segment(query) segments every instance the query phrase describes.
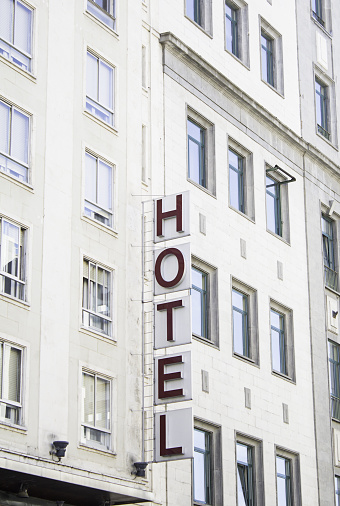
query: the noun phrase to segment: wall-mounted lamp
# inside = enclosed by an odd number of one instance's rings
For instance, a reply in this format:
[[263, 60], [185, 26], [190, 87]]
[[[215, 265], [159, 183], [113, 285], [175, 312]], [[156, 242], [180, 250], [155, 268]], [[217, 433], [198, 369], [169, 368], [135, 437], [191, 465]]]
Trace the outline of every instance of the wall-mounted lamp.
[[65, 456], [67, 445], [68, 447], [69, 442], [65, 441], [53, 441], [53, 448], [51, 452], [49, 452], [53, 455], [56, 455], [58, 458], [60, 462], [61, 458]]
[[139, 477], [145, 477], [146, 475], [146, 468], [148, 464], [148, 462], [135, 462], [134, 465], [136, 469], [135, 474]]
[[28, 492], [28, 487], [26, 483], [21, 483], [19, 491], [17, 495], [17, 497], [23, 498], [27, 498], [29, 497]]

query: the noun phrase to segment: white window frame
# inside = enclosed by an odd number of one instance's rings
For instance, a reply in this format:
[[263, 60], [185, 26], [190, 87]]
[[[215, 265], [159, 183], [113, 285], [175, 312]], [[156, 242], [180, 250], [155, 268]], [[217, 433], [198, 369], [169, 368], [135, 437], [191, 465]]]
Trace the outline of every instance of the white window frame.
[[[229, 207], [244, 216], [248, 217], [250, 220], [255, 221], [255, 210], [254, 187], [253, 162], [253, 154], [231, 137], [228, 137], [228, 199]], [[243, 211], [240, 210], [231, 205], [230, 192], [230, 172], [229, 149], [242, 158], [243, 162]]]
[[[0, 100], [5, 106], [9, 108], [9, 128], [8, 153], [0, 150], [0, 173], [3, 173], [12, 178], [21, 182], [21, 183], [28, 184], [30, 179], [30, 153], [31, 131], [31, 123], [32, 119], [30, 114], [0, 96]], [[13, 131], [13, 122], [12, 120], [14, 111], [16, 111], [24, 116], [28, 118], [27, 147], [27, 163], [21, 160], [17, 159], [11, 155], [12, 147], [12, 138], [16, 135]], [[15, 165], [20, 166], [21, 172], [23, 168], [26, 172], [26, 177], [14, 171]], [[4, 165], [1, 163], [2, 156]]]
[[206, 320], [207, 318], [206, 327], [206, 336], [200, 336], [193, 333], [193, 337], [205, 343], [219, 347], [219, 335], [218, 312], [218, 303], [217, 268], [193, 255], [192, 259], [192, 263], [191, 267], [200, 271], [206, 274]]
[[[14, 10], [13, 8], [14, 16], [12, 28], [13, 30], [12, 36], [12, 40], [10, 41], [0, 38], [0, 55], [4, 58], [12, 63], [25, 72], [32, 73], [32, 65], [33, 43], [33, 36], [34, 14], [34, 8], [27, 3], [21, 0], [13, 0]], [[31, 22], [30, 31], [31, 49], [31, 53], [27, 53], [26, 51], [18, 49], [14, 42], [15, 33], [15, 18], [17, 6], [18, 3], [22, 4], [26, 8], [31, 11]], [[24, 57], [27, 61], [28, 65], [18, 59], [18, 56]], [[6, 51], [7, 56], [3, 55]]]
[[112, 13], [111, 13], [97, 4], [96, 0], [86, 0], [86, 10], [100, 22], [113, 31], [116, 32], [116, 25], [117, 21], [116, 12], [116, 0], [107, 0], [110, 2], [112, 9]]
[[[233, 303], [231, 303], [232, 319], [232, 328], [233, 344], [232, 342], [233, 350], [233, 354], [235, 357], [243, 359], [248, 362], [258, 365], [259, 363], [259, 349], [258, 326], [257, 294], [256, 290], [248, 285], [232, 277], [231, 290], [233, 291], [234, 289], [247, 297], [247, 328], [249, 351], [248, 356], [235, 352], [234, 345], [233, 313]], [[231, 294], [231, 301], [232, 299], [232, 292]]]
[[[22, 347], [12, 343], [0, 339], [0, 346], [2, 346], [2, 357], [0, 385], [1, 385], [0, 392], [0, 410], [2, 411], [3, 408], [15, 409], [18, 413], [18, 422], [16, 423], [4, 417], [0, 416], [0, 423], [8, 425], [21, 426], [23, 425], [23, 413], [22, 415], [23, 407], [23, 372], [24, 350]], [[19, 396], [19, 401], [15, 401], [7, 399], [3, 396], [3, 392], [4, 378], [8, 370], [9, 364], [5, 362], [5, 356], [9, 353], [11, 348], [15, 349], [20, 351], [20, 370], [18, 375], [19, 387], [20, 391]]]
[[[82, 259], [82, 308], [81, 327], [98, 335], [113, 339], [112, 338], [113, 334], [113, 295], [114, 273], [113, 269], [110, 268], [85, 255], [84, 255]], [[96, 268], [96, 280], [95, 284], [97, 289], [98, 282], [97, 281], [98, 277], [97, 276], [98, 268], [103, 269], [109, 276], [110, 286], [108, 292], [109, 301], [108, 308], [108, 315], [93, 311], [84, 305], [84, 262], [88, 261], [88, 275], [87, 280], [89, 280], [90, 272], [90, 264], [93, 264]], [[103, 320], [103, 324], [107, 324], [107, 332], [99, 330], [100, 328], [90, 324], [90, 316]], [[89, 299], [90, 285], [88, 282], [87, 306], [89, 306]], [[87, 325], [84, 321], [84, 314], [88, 314], [89, 324]]]
[[[269, 323], [270, 335], [271, 357], [271, 362], [272, 374], [288, 379], [295, 382], [295, 362], [294, 339], [293, 310], [272, 299], [270, 299], [269, 306]], [[272, 364], [272, 340], [271, 317], [271, 310], [279, 314], [283, 317], [284, 325], [285, 362], [286, 368], [286, 373], [281, 372], [273, 369]]]
[[[187, 158], [186, 156], [187, 164], [187, 177], [190, 182], [199, 188], [213, 195], [216, 195], [216, 185], [215, 162], [215, 128], [213, 123], [212, 123], [194, 110], [188, 106], [186, 106], [186, 146]], [[189, 177], [189, 151], [188, 146], [189, 140], [188, 121], [192, 122], [202, 129], [204, 132], [204, 178], [205, 182], [203, 186], [198, 182]]]
[[[84, 166], [84, 202], [82, 210], [84, 216], [97, 224], [99, 224], [109, 229], [114, 229], [115, 223], [114, 203], [115, 201], [115, 177], [116, 167], [113, 163], [89, 149], [85, 149]], [[90, 156], [96, 159], [96, 175], [97, 191], [99, 178], [98, 165], [100, 161], [111, 168], [111, 210], [101, 206], [96, 202], [86, 199], [86, 180], [87, 176], [86, 165], [86, 156]], [[108, 219], [109, 224], [104, 223], [100, 218]], [[89, 213], [85, 212], [87, 203], [89, 206]], [[99, 218], [95, 218], [97, 214]]]
[[[115, 110], [115, 93], [116, 67], [107, 60], [94, 51], [87, 47], [86, 56], [86, 89], [85, 110], [88, 114], [104, 124], [112, 128], [115, 128], [116, 119]], [[111, 69], [112, 69], [112, 109], [100, 104], [98, 95], [99, 91], [100, 69], [100, 63], [102, 63]], [[97, 97], [95, 98], [88, 96], [87, 70], [88, 66], [88, 55], [97, 60]], [[108, 118], [108, 120], [102, 119], [105, 114]]]
[[[26, 295], [27, 287], [26, 278], [27, 260], [26, 256], [27, 246], [27, 238], [26, 240], [27, 229], [21, 225], [3, 216], [0, 216], [0, 292], [2, 295], [22, 301], [26, 301]], [[1, 266], [2, 264], [2, 248], [3, 226], [3, 221], [17, 228], [19, 232], [18, 270], [19, 274], [18, 276], [13, 275], [2, 270]], [[12, 295], [6, 292], [5, 289], [4, 284], [6, 280], [15, 283], [15, 293], [20, 295], [20, 286], [22, 291], [22, 296]]]
[[[82, 445], [92, 448], [104, 451], [112, 451], [112, 437], [113, 423], [112, 408], [113, 404], [112, 400], [113, 390], [113, 378], [87, 368], [83, 367], [81, 371], [81, 389], [82, 393], [81, 398], [81, 433], [80, 440]], [[108, 429], [97, 427], [95, 422], [92, 424], [85, 422], [84, 401], [85, 397], [84, 393], [83, 379], [85, 374], [94, 378], [95, 391], [94, 392], [94, 401], [96, 398], [96, 383], [98, 378], [108, 382], [109, 386], [109, 393], [108, 397], [109, 407], [109, 415], [110, 425]], [[91, 430], [100, 432], [104, 438], [104, 443], [101, 443], [89, 437], [90, 432]], [[96, 400], [94, 403], [94, 415], [95, 417], [96, 404]]]
[[[259, 17], [259, 23], [260, 27], [259, 31], [260, 39], [260, 49], [261, 71], [261, 80], [272, 89], [279, 93], [283, 98], [284, 94], [284, 83], [283, 60], [283, 51], [282, 38], [281, 34], [276, 31], [273, 27], [266, 22], [263, 18]], [[262, 72], [262, 43], [261, 38], [263, 34], [267, 39], [272, 41], [273, 65], [272, 64], [273, 78], [273, 84], [269, 83], [267, 80], [263, 79]]]

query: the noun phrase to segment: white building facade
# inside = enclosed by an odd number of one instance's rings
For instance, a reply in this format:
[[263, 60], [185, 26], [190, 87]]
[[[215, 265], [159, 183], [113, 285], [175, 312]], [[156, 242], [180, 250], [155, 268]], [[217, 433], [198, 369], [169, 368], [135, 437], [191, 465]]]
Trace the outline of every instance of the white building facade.
[[[337, 88], [340, 44], [340, 7], [332, 0], [287, 1], [284, 8], [274, 0], [188, 0], [154, 1], [86, 0], [80, 1], [0, 0], [0, 435], [0, 505], [56, 504], [91, 506], [120, 504], [242, 506], [339, 506], [340, 500], [340, 369], [338, 247], [340, 209]], [[177, 248], [189, 242], [190, 252], [186, 270], [190, 285], [179, 295], [188, 299], [190, 340], [182, 346], [155, 346], [155, 302], [170, 301], [173, 294], [155, 293], [154, 263], [158, 248]], [[160, 415], [183, 407], [191, 410], [192, 458], [178, 459], [176, 455], [156, 463], [155, 439]], [[183, 403], [155, 403], [155, 358], [178, 354], [191, 358], [183, 374], [192, 378], [192, 391]], [[188, 236], [154, 243], [155, 199], [188, 194]]]

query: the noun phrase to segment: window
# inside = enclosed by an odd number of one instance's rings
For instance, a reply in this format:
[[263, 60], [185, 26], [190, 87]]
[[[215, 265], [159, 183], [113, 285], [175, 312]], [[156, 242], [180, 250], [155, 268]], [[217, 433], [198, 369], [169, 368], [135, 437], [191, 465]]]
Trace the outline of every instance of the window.
[[215, 177], [214, 154], [214, 126], [204, 118], [190, 109], [187, 116], [187, 151], [188, 177], [190, 181], [208, 190], [210, 193], [215, 194]]
[[334, 222], [323, 214], [321, 218], [322, 232], [323, 251], [324, 265], [324, 269], [325, 285], [332, 289], [337, 290], [337, 276], [335, 260], [334, 241]]
[[115, 0], [87, 0], [87, 10], [102, 22], [110, 28], [114, 30], [116, 26], [115, 9]]
[[257, 304], [256, 291], [233, 278], [232, 283], [232, 309], [233, 331], [233, 352], [238, 356], [249, 359], [258, 364], [258, 347], [257, 324]]
[[221, 505], [223, 501], [222, 484], [223, 480], [222, 469], [222, 461], [221, 430], [220, 426], [196, 419], [194, 430], [194, 455], [192, 471], [193, 471], [193, 496], [194, 504], [200, 505], [204, 504], [215, 505]]
[[207, 340], [218, 346], [218, 307], [217, 284], [217, 269], [209, 264], [208, 264], [193, 256], [192, 261], [191, 275], [192, 281], [191, 297], [192, 303], [192, 332], [195, 337]]
[[272, 357], [272, 367], [274, 371], [279, 372], [283, 374], [287, 374], [286, 359], [286, 350], [285, 327], [285, 320], [284, 315], [272, 309], [271, 309], [270, 313], [271, 333]]
[[81, 439], [82, 443], [101, 449], [110, 449], [111, 443], [111, 381], [97, 374], [83, 371], [82, 376], [82, 434]]
[[322, 8], [322, 0], [312, 0], [312, 10], [313, 16], [323, 27], [324, 25], [323, 15]]
[[237, 57], [239, 56], [238, 41], [238, 29], [239, 31], [238, 22], [238, 9], [232, 4], [226, 1], [225, 6], [225, 14], [226, 20], [225, 18], [226, 40], [226, 49]]
[[236, 446], [237, 466], [237, 506], [253, 506], [254, 502], [254, 495], [253, 464], [253, 447], [248, 445], [237, 442]]
[[21, 377], [22, 373], [22, 350], [8, 343], [0, 342], [0, 392], [1, 396], [0, 403], [0, 421], [20, 425], [21, 421], [22, 400], [21, 385], [22, 381]]
[[86, 110], [99, 119], [112, 126], [114, 125], [114, 68], [106, 63], [100, 58], [95, 56], [91, 53], [87, 51], [87, 85]]
[[112, 273], [96, 263], [88, 259], [84, 258], [83, 263], [83, 298], [82, 321], [84, 326], [101, 333], [110, 336], [112, 331], [111, 308], [111, 295]]
[[230, 205], [236, 209], [243, 213], [245, 212], [244, 197], [244, 158], [230, 148], [228, 152], [229, 160], [229, 197]]
[[261, 18], [261, 31], [260, 35], [261, 57], [261, 76], [263, 81], [276, 89], [282, 96], [284, 92], [283, 75], [283, 63], [282, 40], [281, 35], [264, 20]]
[[274, 86], [274, 71], [273, 48], [273, 39], [263, 32], [261, 32], [261, 51], [262, 73], [262, 79], [266, 82], [272, 86]]
[[324, 85], [317, 77], [315, 80], [316, 112], [317, 132], [330, 141], [329, 123], [328, 104], [328, 86]]
[[212, 488], [212, 464], [211, 459], [212, 433], [201, 429], [195, 428], [194, 431], [194, 459], [193, 463], [194, 485], [194, 501], [203, 504], [211, 504]]
[[1, 21], [0, 26], [0, 54], [17, 65], [24, 70], [29, 72], [31, 71], [32, 51], [32, 31], [33, 11], [24, 3], [17, 0], [0, 0]]
[[0, 218], [0, 292], [21, 300], [25, 300], [25, 229], [15, 224], [4, 218]]
[[291, 476], [291, 463], [290, 459], [277, 455], [276, 458], [277, 485], [277, 506], [292, 506], [292, 499]]
[[23, 182], [28, 182], [29, 160], [29, 117], [14, 106], [8, 104], [0, 100], [0, 171]]
[[211, 15], [211, 0], [185, 0], [186, 4], [186, 16], [202, 28], [207, 32], [211, 34], [212, 30]]
[[99, 158], [87, 152], [85, 154], [85, 199], [84, 214], [89, 217], [109, 227], [113, 227], [113, 166], [105, 162]]
[[266, 175], [266, 195], [267, 217], [267, 229], [276, 234], [280, 236], [282, 235], [281, 210], [281, 205], [280, 186], [277, 181], [270, 176]]
[[334, 342], [328, 341], [329, 361], [329, 368], [330, 386], [331, 408], [331, 417], [339, 421], [340, 421], [340, 346]]
[[335, 489], [336, 501], [336, 505], [334, 506], [340, 506], [340, 477], [336, 476], [335, 477]]
[[234, 352], [246, 357], [249, 357], [250, 352], [249, 347], [248, 319], [248, 296], [240, 292], [233, 288], [232, 293], [233, 317], [233, 332]]
[[271, 340], [272, 366], [272, 371], [286, 376], [293, 380], [295, 376], [294, 357], [293, 328], [292, 314], [291, 310], [280, 305], [273, 301], [271, 301], [270, 316]]
[[194, 122], [189, 118], [187, 122], [188, 136], [188, 174], [189, 178], [201, 186], [206, 187], [206, 179], [205, 156], [205, 144], [206, 130]]
[[201, 337], [208, 338], [207, 325], [208, 316], [207, 293], [208, 289], [207, 286], [208, 274], [196, 268], [192, 267], [192, 289], [191, 293], [192, 297], [192, 330], [194, 334]]

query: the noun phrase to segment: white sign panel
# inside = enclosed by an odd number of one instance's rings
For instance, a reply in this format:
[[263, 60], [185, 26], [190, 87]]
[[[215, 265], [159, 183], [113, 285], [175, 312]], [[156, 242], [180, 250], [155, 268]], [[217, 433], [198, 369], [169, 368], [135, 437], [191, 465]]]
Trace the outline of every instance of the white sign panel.
[[186, 344], [190, 344], [192, 341], [191, 314], [191, 296], [185, 296], [174, 299], [161, 301], [154, 303], [154, 320], [155, 324], [154, 329], [154, 348], [157, 349]]
[[154, 202], [155, 209], [154, 210], [154, 242], [156, 243], [190, 235], [190, 229], [189, 210], [190, 206], [189, 195], [189, 190], [180, 194], [176, 194], [157, 199]]
[[154, 404], [156, 405], [174, 402], [186, 401], [192, 399], [191, 359], [191, 351], [185, 351], [187, 352], [178, 353], [174, 355], [168, 355], [159, 357], [155, 357], [155, 384]]
[[155, 295], [159, 295], [182, 290], [186, 290], [191, 288], [191, 271], [190, 267], [191, 263], [190, 242], [172, 247], [163, 248], [155, 251], [154, 260], [154, 271], [155, 275], [154, 284], [154, 291]]
[[183, 409], [159, 413], [155, 413], [155, 445], [154, 458], [155, 462], [162, 462], [166, 461], [193, 458], [193, 420], [192, 407]]

